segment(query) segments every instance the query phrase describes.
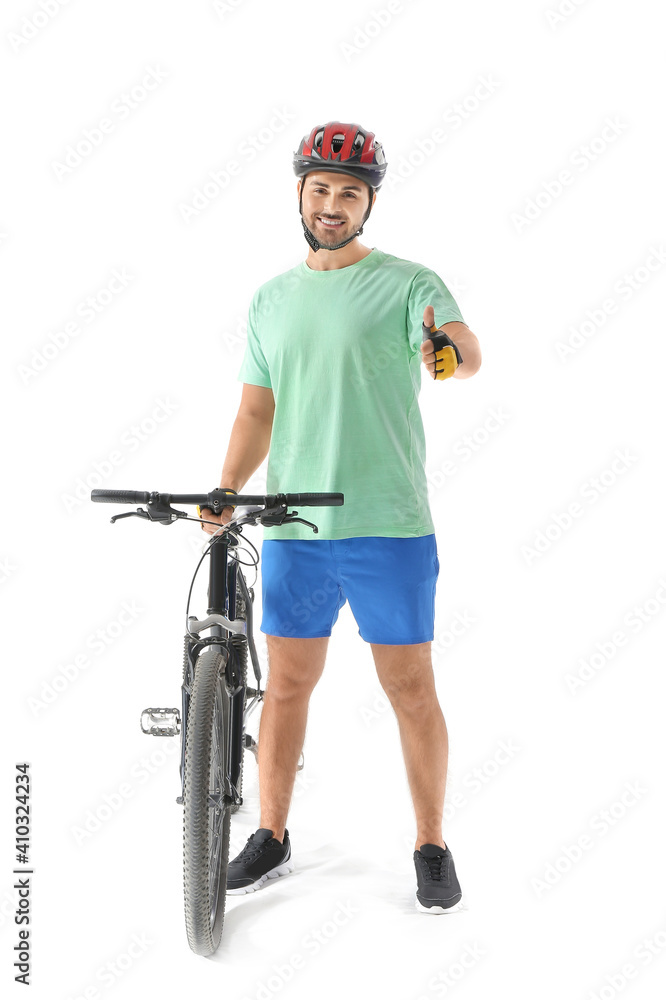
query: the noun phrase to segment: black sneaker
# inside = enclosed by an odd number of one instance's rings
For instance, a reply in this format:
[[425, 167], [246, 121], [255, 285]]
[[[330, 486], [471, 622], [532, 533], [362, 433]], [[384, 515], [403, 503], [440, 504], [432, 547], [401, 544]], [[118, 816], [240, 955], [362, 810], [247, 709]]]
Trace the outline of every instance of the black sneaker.
[[416, 869], [417, 879], [416, 908], [423, 912], [439, 914], [458, 909], [462, 898], [461, 888], [455, 870], [455, 866], [450, 850], [433, 844], [422, 844], [420, 850], [415, 851], [413, 856]]
[[249, 837], [245, 847], [228, 865], [227, 884], [226, 894], [245, 894], [261, 888], [268, 879], [273, 879], [293, 871], [295, 865], [291, 859], [291, 851], [288, 830], [285, 830], [284, 839], [282, 843], [273, 837], [273, 831], [265, 828], [261, 828]]

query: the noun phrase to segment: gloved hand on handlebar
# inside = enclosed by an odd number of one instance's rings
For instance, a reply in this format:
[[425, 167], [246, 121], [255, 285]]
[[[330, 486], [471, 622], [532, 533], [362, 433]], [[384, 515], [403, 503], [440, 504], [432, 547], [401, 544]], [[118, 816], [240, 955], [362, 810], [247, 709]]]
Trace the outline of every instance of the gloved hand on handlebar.
[[[197, 504], [197, 512], [200, 518], [205, 518], [201, 525], [204, 532], [212, 535], [222, 526], [227, 524], [233, 516], [234, 506], [226, 506], [217, 514], [207, 507], [201, 507]], [[230, 488], [226, 488], [222, 487], [223, 492], [231, 494], [237, 495], [237, 491]], [[216, 523], [206, 523], [211, 521]]]

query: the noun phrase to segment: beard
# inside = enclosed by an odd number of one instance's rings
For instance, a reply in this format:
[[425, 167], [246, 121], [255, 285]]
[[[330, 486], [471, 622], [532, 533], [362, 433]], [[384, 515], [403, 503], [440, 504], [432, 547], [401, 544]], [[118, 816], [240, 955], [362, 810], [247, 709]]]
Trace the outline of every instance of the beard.
[[316, 233], [318, 242], [325, 248], [327, 244], [336, 244], [345, 238], [349, 233], [349, 222], [343, 221], [341, 225], [334, 228], [330, 228], [320, 222], [317, 215], [313, 215], [310, 227], [311, 232]]

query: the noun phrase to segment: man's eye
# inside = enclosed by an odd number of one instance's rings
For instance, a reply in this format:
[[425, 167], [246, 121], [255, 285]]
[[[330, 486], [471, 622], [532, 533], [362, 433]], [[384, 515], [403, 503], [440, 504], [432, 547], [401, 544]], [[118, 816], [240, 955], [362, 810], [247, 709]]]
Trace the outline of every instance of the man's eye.
[[[313, 193], [325, 193], [325, 189], [319, 188], [315, 188]], [[357, 196], [352, 192], [348, 191], [343, 193], [345, 194], [352, 198], [354, 198]]]

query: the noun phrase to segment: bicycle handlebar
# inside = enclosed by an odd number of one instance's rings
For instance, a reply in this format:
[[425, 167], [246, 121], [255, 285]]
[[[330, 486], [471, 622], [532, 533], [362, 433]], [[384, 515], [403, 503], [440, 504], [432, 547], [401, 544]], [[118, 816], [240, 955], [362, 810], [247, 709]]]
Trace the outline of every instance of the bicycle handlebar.
[[176, 494], [121, 490], [93, 489], [91, 493], [91, 500], [95, 502], [121, 503], [125, 504], [148, 503], [154, 497], [158, 497], [162, 502], [169, 503], [198, 505], [218, 512], [225, 506], [246, 506], [258, 504], [268, 507], [283, 505], [292, 506], [340, 506], [344, 504], [344, 493], [296, 493], [265, 495], [225, 494], [221, 489], [208, 494]]
[[129, 491], [113, 490], [93, 489], [91, 492], [91, 500], [95, 502], [130, 503], [141, 503], [148, 502], [150, 498], [150, 493], [141, 491]]

